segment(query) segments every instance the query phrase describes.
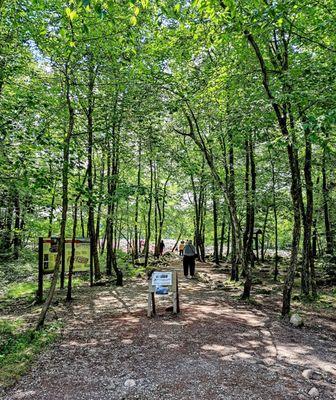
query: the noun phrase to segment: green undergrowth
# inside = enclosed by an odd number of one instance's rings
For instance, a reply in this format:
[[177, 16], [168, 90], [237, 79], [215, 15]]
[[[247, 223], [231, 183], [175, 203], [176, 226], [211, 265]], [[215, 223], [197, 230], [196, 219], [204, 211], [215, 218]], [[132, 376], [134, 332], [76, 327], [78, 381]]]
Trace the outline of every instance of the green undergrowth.
[[[5, 301], [17, 300], [24, 299], [28, 303], [34, 301], [36, 295], [37, 287], [37, 282], [19, 282], [17, 283], [12, 283], [7, 286], [4, 290], [3, 294], [0, 296], [0, 300]], [[87, 284], [89, 280], [89, 277], [83, 276], [75, 276], [73, 279], [73, 287], [78, 287]], [[44, 283], [43, 285], [45, 294], [49, 288], [51, 283], [50, 279], [44, 279]], [[65, 287], [67, 287], [67, 277], [65, 280]]]
[[61, 323], [54, 323], [47, 326], [44, 330], [38, 331], [25, 327], [22, 320], [10, 321], [12, 320], [0, 320], [0, 386], [7, 387], [16, 382], [30, 367], [36, 356], [47, 346], [56, 340], [60, 332]]
[[316, 298], [314, 298], [311, 296], [305, 297], [301, 297], [301, 302], [308, 305], [312, 306], [314, 308], [336, 309], [336, 288], [332, 289], [319, 291]]

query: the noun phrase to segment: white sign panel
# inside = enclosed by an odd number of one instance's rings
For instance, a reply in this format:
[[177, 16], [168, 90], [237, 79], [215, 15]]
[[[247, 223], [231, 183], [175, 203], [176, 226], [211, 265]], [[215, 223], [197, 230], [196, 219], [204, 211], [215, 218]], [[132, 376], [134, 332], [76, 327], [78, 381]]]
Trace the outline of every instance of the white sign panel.
[[171, 286], [172, 284], [172, 272], [153, 272], [152, 277], [152, 285], [155, 286]]

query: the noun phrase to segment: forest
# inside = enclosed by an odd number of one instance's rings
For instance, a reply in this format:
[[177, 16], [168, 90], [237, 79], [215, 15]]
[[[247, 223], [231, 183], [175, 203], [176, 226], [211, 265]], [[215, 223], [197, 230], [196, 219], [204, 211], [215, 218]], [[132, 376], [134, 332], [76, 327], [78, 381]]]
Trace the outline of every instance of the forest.
[[[293, 312], [308, 308], [316, 313], [327, 304], [330, 333], [335, 335], [336, 277], [336, 3], [331, 0], [100, 0], [0, 0], [0, 331], [0, 370], [5, 367], [18, 335], [28, 345], [38, 347], [55, 335], [53, 312], [57, 314], [57, 301], [72, 308], [83, 291], [101, 295], [99, 290], [126, 290], [130, 282], [157, 268], [182, 265], [176, 253], [181, 240], [192, 240], [196, 250], [196, 281], [207, 280], [207, 268], [235, 291], [237, 303], [250, 307], [258, 303], [258, 294], [274, 290], [274, 315], [286, 330]], [[90, 243], [92, 277], [74, 272], [75, 246], [71, 249], [69, 273], [62, 274], [65, 241], [87, 238]], [[54, 271], [46, 277], [44, 295], [38, 291], [38, 244], [41, 237], [58, 239]], [[12, 324], [26, 306], [33, 312], [20, 328]], [[160, 243], [165, 242], [164, 255], [160, 256]], [[204, 395], [184, 397], [179, 398], [208, 398]], [[325, 389], [324, 400], [332, 395]], [[265, 392], [257, 398], [270, 398]]]

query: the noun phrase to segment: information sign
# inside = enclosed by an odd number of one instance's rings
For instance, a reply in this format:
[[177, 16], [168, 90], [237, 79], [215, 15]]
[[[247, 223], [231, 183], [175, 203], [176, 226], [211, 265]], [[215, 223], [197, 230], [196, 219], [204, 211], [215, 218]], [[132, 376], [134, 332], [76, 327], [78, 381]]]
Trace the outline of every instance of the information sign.
[[[73, 270], [74, 272], [87, 271], [90, 269], [90, 241], [87, 239], [75, 239], [74, 243], [75, 245], [75, 254]], [[55, 267], [55, 263], [58, 249], [59, 242], [59, 238], [44, 238], [43, 241], [43, 274], [53, 273]], [[66, 239], [64, 249], [64, 260], [65, 272], [69, 271], [72, 243], [72, 239]]]
[[167, 286], [171, 286], [172, 284], [172, 272], [161, 272], [157, 271], [152, 273], [152, 285], [158, 287]]

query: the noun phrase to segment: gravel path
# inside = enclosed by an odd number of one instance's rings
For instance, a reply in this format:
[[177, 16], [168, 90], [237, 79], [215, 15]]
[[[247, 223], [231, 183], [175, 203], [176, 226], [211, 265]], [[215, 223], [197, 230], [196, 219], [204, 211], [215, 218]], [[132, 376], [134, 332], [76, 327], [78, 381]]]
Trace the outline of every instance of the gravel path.
[[[283, 323], [275, 313], [269, 313], [263, 308], [229, 300], [224, 291], [212, 290], [207, 283], [185, 280], [181, 276], [180, 281], [181, 315], [174, 316], [164, 310], [171, 303], [162, 297], [158, 301], [158, 316], [149, 320], [146, 315], [147, 291], [146, 281], [140, 279], [131, 281], [121, 288], [109, 288], [79, 289], [76, 293], [76, 301], [62, 310], [67, 313], [64, 331], [60, 340], [38, 358], [31, 371], [1, 397], [4, 400], [30, 399], [35, 400], [47, 400], [163, 399], [178, 400], [226, 399], [248, 400], [257, 399], [307, 399], [312, 398], [308, 393], [314, 386], [318, 391], [318, 398], [323, 400], [336, 399], [336, 345], [334, 333], [316, 332], [309, 328], [295, 329]], [[314, 379], [307, 379], [301, 373], [307, 369], [315, 370]], [[211, 275], [211, 267], [205, 264], [197, 268]], [[179, 261], [173, 261], [170, 269], [179, 269]]]

